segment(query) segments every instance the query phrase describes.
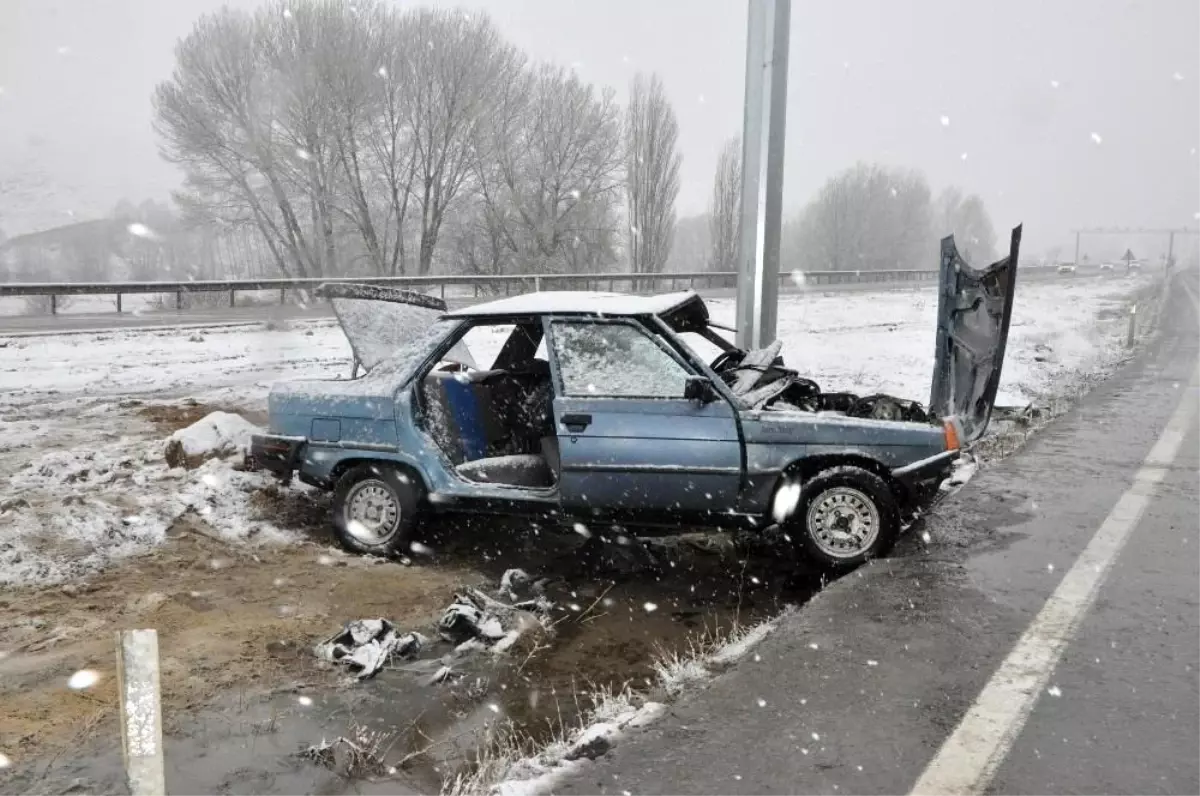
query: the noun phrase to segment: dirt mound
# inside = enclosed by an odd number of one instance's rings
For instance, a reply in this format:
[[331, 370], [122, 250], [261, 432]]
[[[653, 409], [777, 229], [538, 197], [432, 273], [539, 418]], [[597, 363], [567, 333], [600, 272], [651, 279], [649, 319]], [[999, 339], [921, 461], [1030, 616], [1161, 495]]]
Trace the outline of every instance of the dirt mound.
[[167, 439], [164, 450], [164, 457], [169, 467], [182, 467], [193, 469], [209, 459], [247, 452], [251, 435], [262, 431], [259, 427], [251, 423], [239, 414], [215, 410], [191, 424], [176, 431]]

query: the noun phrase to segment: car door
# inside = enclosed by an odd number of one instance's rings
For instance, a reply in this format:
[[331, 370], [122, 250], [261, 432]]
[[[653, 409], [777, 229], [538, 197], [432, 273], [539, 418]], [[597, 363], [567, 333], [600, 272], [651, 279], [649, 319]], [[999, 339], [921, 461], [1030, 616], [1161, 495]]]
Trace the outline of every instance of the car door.
[[967, 441], [978, 439], [987, 428], [999, 386], [1012, 312], [1021, 230], [1020, 225], [1012, 230], [1009, 255], [984, 269], [973, 269], [960, 255], [951, 236], [941, 242], [939, 295], [933, 379], [931, 388], [930, 411], [938, 417], [956, 416], [961, 422]]
[[686, 514], [728, 511], [734, 504], [741, 480], [742, 452], [734, 409], [723, 397], [704, 402], [684, 398], [687, 379], [700, 374], [637, 319], [548, 318], [549, 351], [555, 390], [553, 409], [560, 454], [559, 494], [565, 509], [605, 515], [619, 515], [626, 512], [670, 512]]

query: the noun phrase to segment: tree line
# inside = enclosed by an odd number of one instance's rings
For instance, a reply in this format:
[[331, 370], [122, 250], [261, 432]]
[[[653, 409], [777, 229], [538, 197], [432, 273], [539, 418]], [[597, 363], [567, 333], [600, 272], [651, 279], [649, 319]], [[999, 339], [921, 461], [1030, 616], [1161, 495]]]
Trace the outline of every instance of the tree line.
[[252, 12], [227, 8], [201, 17], [176, 49], [176, 70], [154, 93], [155, 124], [164, 157], [181, 166], [185, 183], [175, 198], [188, 222], [256, 231], [278, 271], [299, 277], [341, 274], [424, 275], [435, 271], [492, 274], [526, 271], [662, 270], [671, 247], [679, 182], [676, 118], [658, 76], [637, 75], [624, 109], [609, 88], [598, 88], [558, 64], [534, 63], [502, 36], [486, 13], [396, 7], [374, 0], [276, 0]]
[[[946, 187], [935, 198], [926, 178], [919, 171], [879, 164], [859, 163], [830, 177], [800, 211], [784, 220], [780, 258], [782, 271], [929, 269], [937, 267], [937, 241], [951, 233], [967, 261], [982, 267], [996, 259], [996, 236], [983, 201], [978, 195], [967, 195], [957, 186]], [[675, 251], [669, 261], [667, 270], [695, 270], [697, 262], [705, 262], [711, 271], [736, 271], [740, 236], [741, 144], [737, 138], [727, 141], [719, 155], [708, 211], [702, 215], [679, 219]]]

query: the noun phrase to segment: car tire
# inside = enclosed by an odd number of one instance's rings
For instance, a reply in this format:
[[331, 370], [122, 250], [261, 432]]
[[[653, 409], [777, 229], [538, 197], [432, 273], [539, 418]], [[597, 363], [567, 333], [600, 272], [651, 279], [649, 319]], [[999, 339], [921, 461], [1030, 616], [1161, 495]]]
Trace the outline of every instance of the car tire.
[[885, 480], [878, 475], [858, 466], [842, 465], [821, 471], [803, 483], [795, 512], [789, 520], [787, 531], [800, 554], [823, 569], [833, 571], [844, 571], [860, 565], [868, 560], [886, 555], [896, 541], [900, 527], [900, 512], [895, 495]]
[[411, 541], [423, 492], [422, 485], [416, 477], [397, 468], [380, 463], [356, 466], [342, 475], [335, 486], [332, 509], [335, 534], [344, 548], [355, 553], [380, 556], [392, 556], [406, 551]]

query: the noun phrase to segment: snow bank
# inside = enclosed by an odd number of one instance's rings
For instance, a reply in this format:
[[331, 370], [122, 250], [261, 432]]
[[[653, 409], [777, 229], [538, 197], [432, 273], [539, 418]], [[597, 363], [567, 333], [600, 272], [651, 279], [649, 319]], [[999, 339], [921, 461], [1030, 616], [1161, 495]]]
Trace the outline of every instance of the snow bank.
[[167, 440], [164, 455], [169, 467], [195, 467], [203, 460], [219, 456], [248, 452], [251, 435], [261, 433], [261, 429], [239, 415], [221, 411], [209, 414], [187, 427], [174, 432]]

